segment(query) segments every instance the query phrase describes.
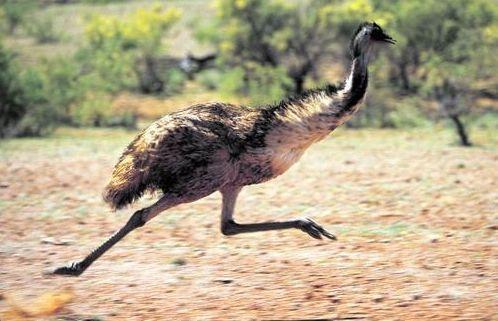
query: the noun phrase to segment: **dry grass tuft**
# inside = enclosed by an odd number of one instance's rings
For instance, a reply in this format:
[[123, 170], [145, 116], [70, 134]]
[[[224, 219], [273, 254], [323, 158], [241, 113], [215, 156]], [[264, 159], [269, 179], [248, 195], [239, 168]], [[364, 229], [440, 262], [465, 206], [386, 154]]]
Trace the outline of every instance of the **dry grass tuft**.
[[28, 320], [34, 318], [53, 315], [60, 311], [67, 304], [74, 298], [74, 294], [71, 288], [62, 290], [47, 292], [39, 296], [32, 300], [25, 299], [13, 294], [3, 294], [2, 297], [6, 302], [8, 307], [6, 311], [1, 314], [1, 320]]

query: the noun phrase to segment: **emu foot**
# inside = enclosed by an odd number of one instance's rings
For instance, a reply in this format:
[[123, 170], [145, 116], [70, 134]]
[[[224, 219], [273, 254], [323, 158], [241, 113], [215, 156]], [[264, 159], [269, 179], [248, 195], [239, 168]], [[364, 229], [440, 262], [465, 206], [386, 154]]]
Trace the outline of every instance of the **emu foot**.
[[322, 239], [322, 235], [323, 236], [332, 240], [337, 240], [336, 236], [330, 233], [313, 220], [309, 218], [303, 218], [305, 219], [300, 219], [298, 224], [298, 228], [307, 233], [312, 237], [316, 239]]
[[58, 275], [73, 276], [77, 276], [81, 275], [84, 271], [85, 270], [81, 265], [80, 263], [75, 262], [68, 266], [66, 266], [60, 267], [53, 270], [48, 271], [44, 274], [49, 275]]

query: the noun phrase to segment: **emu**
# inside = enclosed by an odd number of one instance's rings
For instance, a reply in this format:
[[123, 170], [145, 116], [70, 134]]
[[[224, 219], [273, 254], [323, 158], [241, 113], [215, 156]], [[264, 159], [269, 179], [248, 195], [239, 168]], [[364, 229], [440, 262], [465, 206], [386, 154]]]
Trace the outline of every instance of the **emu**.
[[114, 169], [111, 179], [104, 191], [104, 199], [113, 209], [120, 209], [140, 198], [146, 190], [162, 190], [163, 196], [151, 206], [136, 211], [123, 227], [81, 261], [52, 270], [51, 274], [78, 276], [84, 272], [92, 263], [133, 230], [140, 227], [162, 212], [178, 204], [193, 202], [218, 191], [222, 193], [221, 232], [225, 235], [233, 235], [241, 233], [288, 229], [298, 229], [317, 239], [324, 237], [335, 240], [335, 236], [309, 218], [277, 222], [242, 224], [234, 222], [233, 215], [237, 197], [244, 186], [265, 182], [282, 174], [297, 162], [310, 145], [325, 138], [330, 132], [350, 118], [358, 109], [367, 89], [369, 60], [375, 44], [385, 42], [394, 44], [394, 40], [375, 23], [364, 22], [358, 27], [351, 41], [352, 65], [346, 81], [338, 86], [328, 85], [322, 88], [308, 91], [298, 96], [284, 100], [277, 104], [255, 109], [218, 102], [194, 105], [184, 110], [164, 116], [139, 133], [125, 150]]

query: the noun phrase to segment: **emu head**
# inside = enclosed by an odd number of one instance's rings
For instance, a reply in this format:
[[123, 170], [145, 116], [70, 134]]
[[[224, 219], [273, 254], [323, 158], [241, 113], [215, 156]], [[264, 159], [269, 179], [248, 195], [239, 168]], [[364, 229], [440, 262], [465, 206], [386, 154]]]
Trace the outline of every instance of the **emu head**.
[[382, 28], [374, 22], [365, 22], [360, 24], [353, 37], [351, 41], [350, 48], [353, 57], [357, 57], [361, 55], [360, 54], [369, 52], [369, 51], [374, 43], [384, 43], [395, 44], [395, 40], [382, 30]]

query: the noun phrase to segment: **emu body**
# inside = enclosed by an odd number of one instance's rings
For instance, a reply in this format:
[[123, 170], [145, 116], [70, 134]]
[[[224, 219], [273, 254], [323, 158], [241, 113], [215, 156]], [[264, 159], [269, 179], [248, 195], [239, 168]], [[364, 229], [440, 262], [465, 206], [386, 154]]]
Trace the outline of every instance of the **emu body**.
[[146, 190], [160, 190], [164, 194], [155, 204], [134, 213], [125, 226], [83, 260], [66, 267], [56, 269], [53, 274], [79, 275], [99, 257], [131, 231], [143, 225], [161, 212], [178, 204], [192, 202], [220, 190], [222, 195], [221, 232], [226, 235], [251, 232], [294, 228], [299, 229], [318, 239], [325, 237], [332, 239], [336, 238], [311, 219], [299, 219], [287, 221], [246, 224], [239, 224], [234, 221], [233, 216], [237, 196], [244, 186], [265, 182], [282, 174], [297, 162], [310, 145], [324, 138], [334, 129], [345, 122], [357, 111], [367, 89], [368, 79], [367, 67], [372, 46], [376, 42], [394, 42], [376, 23], [362, 23], [351, 41], [353, 60], [347, 81], [337, 87], [330, 85], [323, 88], [308, 91], [299, 96], [271, 105], [256, 109], [222, 103], [211, 103], [195, 105], [184, 110], [163, 117], [141, 132], [129, 145], [116, 165], [109, 183], [104, 192], [104, 200], [117, 210], [124, 207], [143, 195]]

